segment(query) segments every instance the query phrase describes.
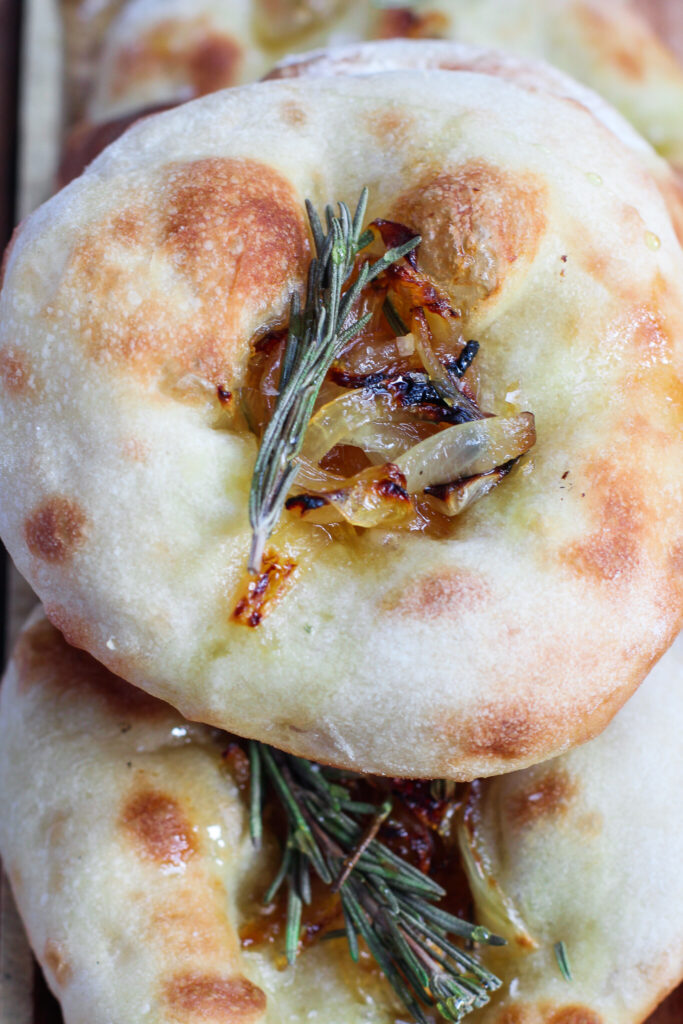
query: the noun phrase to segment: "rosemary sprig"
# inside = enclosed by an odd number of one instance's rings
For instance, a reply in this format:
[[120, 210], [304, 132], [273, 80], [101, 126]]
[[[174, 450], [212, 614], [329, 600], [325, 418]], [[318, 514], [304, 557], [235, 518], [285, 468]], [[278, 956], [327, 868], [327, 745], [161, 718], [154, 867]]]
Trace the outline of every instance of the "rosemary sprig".
[[354, 269], [356, 256], [375, 238], [371, 230], [362, 231], [369, 190], [363, 189], [353, 217], [346, 203], [340, 203], [338, 216], [330, 205], [326, 209], [326, 233], [310, 200], [306, 203], [316, 254], [310, 264], [305, 305], [302, 310], [298, 293], [292, 297], [289, 328], [279, 383], [279, 392], [272, 417], [264, 433], [254, 469], [249, 504], [252, 540], [248, 566], [250, 573], [260, 572], [265, 544], [278, 522], [289, 490], [298, 471], [296, 462], [319, 390], [328, 371], [347, 343], [367, 325], [371, 313], [349, 322], [354, 306], [366, 286], [389, 266], [414, 249], [421, 242], [418, 236], [388, 251], [377, 261], [363, 264], [354, 282], [344, 291]]
[[[288, 832], [279, 869], [264, 899], [269, 903], [286, 880], [288, 889], [285, 943], [287, 959], [291, 964], [297, 956], [303, 905], [311, 902], [311, 871], [339, 891], [350, 955], [358, 961], [360, 937], [407, 1009], [418, 1024], [428, 1024], [425, 1008], [434, 1008], [446, 1021], [460, 1021], [468, 1012], [487, 1003], [490, 995], [502, 983], [468, 951], [453, 941], [453, 935], [472, 942], [500, 945], [506, 941], [435, 906], [446, 892], [429, 877], [391, 851], [376, 836], [391, 809], [390, 801], [378, 805], [354, 801], [348, 788], [341, 784], [333, 771], [260, 743], [251, 742], [252, 786], [250, 823], [254, 842], [260, 842], [261, 826], [256, 812], [263, 802], [263, 779], [268, 778], [287, 815]], [[369, 824], [357, 820], [369, 816]]]

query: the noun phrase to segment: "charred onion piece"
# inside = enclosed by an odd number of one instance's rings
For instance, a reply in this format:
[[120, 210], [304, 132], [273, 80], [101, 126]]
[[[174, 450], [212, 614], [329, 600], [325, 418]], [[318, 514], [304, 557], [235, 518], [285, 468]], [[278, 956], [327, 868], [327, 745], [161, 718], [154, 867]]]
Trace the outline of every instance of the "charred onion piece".
[[332, 491], [309, 492], [291, 497], [286, 502], [287, 511], [297, 514], [309, 521], [321, 524], [346, 521], [352, 525], [365, 528], [395, 526], [406, 522], [413, 515], [413, 505], [407, 492], [405, 476], [391, 463], [380, 467], [370, 467], [353, 476], [347, 486]]
[[[452, 375], [438, 357], [434, 349], [432, 334], [427, 321], [425, 313], [422, 309], [415, 309], [412, 314], [411, 327], [417, 350], [431, 382], [439, 395], [448, 405], [462, 407], [468, 411], [471, 419], [483, 418], [483, 414], [473, 401], [463, 394], [455, 382], [462, 374], [456, 374]], [[458, 340], [464, 351], [465, 345], [460, 336]]]
[[388, 395], [399, 405], [410, 412], [415, 418], [440, 423], [459, 423], [481, 418], [481, 413], [477, 406], [475, 416], [470, 411], [473, 401], [459, 391], [457, 402], [453, 406], [447, 405], [426, 374], [412, 371], [398, 374], [379, 372], [363, 376], [349, 373], [333, 367], [330, 377], [333, 381], [343, 387], [367, 390], [379, 395]]
[[[381, 276], [381, 281], [386, 284], [388, 291], [385, 313], [396, 328], [407, 325], [412, 333], [417, 351], [431, 382], [443, 400], [450, 405], [458, 404], [467, 406], [471, 419], [480, 418], [483, 414], [472, 400], [462, 392], [462, 387], [458, 382], [471, 363], [478, 349], [478, 342], [465, 343], [460, 330], [461, 313], [453, 308], [448, 298], [419, 270], [415, 259], [389, 268]], [[430, 315], [436, 328], [440, 324], [441, 343], [451, 355], [445, 362], [438, 354], [429, 320]]]
[[490, 472], [477, 475], [447, 484], [434, 486], [426, 489], [431, 501], [439, 512], [450, 517], [458, 515], [468, 507], [489, 493], [511, 470], [515, 464], [516, 460], [512, 460]]

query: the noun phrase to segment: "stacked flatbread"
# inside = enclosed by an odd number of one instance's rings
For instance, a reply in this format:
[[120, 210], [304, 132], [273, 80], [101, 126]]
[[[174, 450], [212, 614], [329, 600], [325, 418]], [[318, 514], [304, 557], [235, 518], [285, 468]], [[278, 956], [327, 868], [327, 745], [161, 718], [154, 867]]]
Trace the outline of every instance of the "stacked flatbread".
[[[126, 3], [66, 2], [69, 67], [70, 120], [81, 121], [71, 139], [62, 175], [68, 179], [140, 114], [222, 88], [255, 80], [288, 54], [357, 41], [397, 37], [449, 39], [476, 46], [496, 47], [519, 56], [545, 59], [603, 95], [668, 159], [683, 165], [683, 132], [680, 115], [683, 98], [683, 71], [666, 44], [677, 36], [671, 30], [675, 4], [640, 4], [640, 13], [630, 0], [526, 0], [426, 0], [412, 5], [377, 5], [361, 0], [312, 2], [297, 0], [130, 0]], [[661, 31], [656, 35], [648, 19]]]
[[[0, 845], [32, 943], [70, 1023], [109, 1021], [281, 1020], [390, 1021], [403, 1013], [368, 956], [354, 969], [340, 940], [318, 944], [282, 973], [278, 944], [238, 948], [277, 856], [274, 836], [257, 855], [248, 841], [244, 792], [224, 769], [225, 729], [337, 766], [392, 776], [464, 779], [513, 772], [472, 787], [457, 830], [479, 919], [510, 940], [504, 953], [481, 953], [506, 982], [505, 991], [470, 1019], [494, 1024], [638, 1024], [680, 978], [680, 830], [671, 809], [681, 779], [676, 728], [681, 656], [668, 654], [600, 738], [548, 762], [601, 732], [671, 643], [681, 625], [681, 347], [683, 339], [681, 208], [674, 173], [610, 106], [559, 71], [512, 57], [445, 43], [392, 43], [318, 54], [282, 65], [272, 81], [218, 93], [139, 123], [24, 226], [8, 255], [0, 311], [2, 536], [54, 623], [36, 619], [23, 634], [0, 701]], [[497, 420], [534, 413], [536, 445], [495, 489], [439, 530], [323, 526], [286, 512], [271, 540], [264, 583], [245, 576], [250, 534], [246, 507], [258, 440], [234, 397], [248, 394], [254, 357], [287, 324], [290, 294], [302, 290], [312, 250], [303, 202], [354, 201], [364, 184], [370, 188], [369, 215], [421, 234], [418, 267], [480, 349], [468, 392]], [[263, 4], [264, 10], [229, 9], [250, 35], [240, 76], [265, 72], [272, 56], [360, 22], [355, 5], [297, 5]], [[142, 53], [134, 104], [176, 103], [188, 94], [183, 46], [201, 47], [193, 30], [156, 32], [157, 61]], [[657, 56], [630, 113], [673, 156], [677, 126], [665, 109], [681, 71]], [[104, 46], [93, 110], [100, 116], [122, 38], [156, 7], [133, 2], [123, 12]], [[563, 22], [526, 20], [517, 18], [550, 56], [580, 52]], [[492, 6], [472, 4], [470, 26], [497, 24]], [[575, 980], [561, 976], [554, 947], [565, 941]], [[371, 15], [385, 27], [400, 22], [395, 11]], [[644, 58], [663, 53], [645, 33]], [[576, 4], [552, 11], [575, 20]], [[671, 767], [659, 786], [659, 757]]]
[[[13, 887], [33, 945], [70, 1024], [316, 1020], [338, 1024], [384, 1024], [405, 1018], [367, 956], [353, 966], [342, 939], [331, 939], [305, 951], [291, 970], [278, 969], [278, 944], [240, 947], [239, 939], [259, 915], [258, 903], [277, 862], [276, 840], [270, 835], [261, 853], [254, 852], [248, 833], [248, 809], [223, 755], [230, 742], [210, 729], [186, 721], [170, 708], [113, 677], [88, 656], [69, 647], [45, 619], [37, 616], [22, 634], [3, 684], [0, 705], [0, 771], [4, 783], [0, 841]], [[681, 976], [683, 831], [674, 813], [683, 779], [679, 724], [683, 706], [683, 660], [680, 645], [665, 656], [637, 693], [598, 739], [545, 765], [478, 783], [472, 791], [461, 827], [478, 914], [499, 928], [506, 920], [510, 943], [493, 962], [506, 985], [490, 1006], [467, 1019], [480, 1024], [631, 1024], [641, 1021]], [[565, 940], [574, 980], [563, 979], [552, 949]], [[500, 913], [501, 892], [524, 928]]]

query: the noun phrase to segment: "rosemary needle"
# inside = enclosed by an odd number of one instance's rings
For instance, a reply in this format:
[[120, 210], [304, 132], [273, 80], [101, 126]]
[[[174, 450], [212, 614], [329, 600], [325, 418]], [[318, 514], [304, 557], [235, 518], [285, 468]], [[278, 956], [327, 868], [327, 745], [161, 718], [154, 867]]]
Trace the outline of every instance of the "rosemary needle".
[[571, 982], [573, 978], [567, 951], [564, 941], [560, 941], [554, 944], [554, 951], [558, 966], [563, 977], [566, 981]]
[[326, 210], [326, 232], [310, 200], [306, 204], [316, 255], [310, 263], [305, 305], [302, 309], [297, 293], [291, 300], [290, 322], [279, 382], [279, 391], [272, 417], [265, 430], [255, 464], [249, 500], [249, 509], [252, 537], [248, 568], [251, 574], [260, 572], [266, 542], [278, 522], [289, 490], [299, 469], [296, 463], [321, 385], [332, 364], [348, 342], [366, 326], [372, 316], [368, 313], [349, 323], [353, 308], [365, 287], [389, 266], [414, 249], [421, 242], [418, 236], [388, 251], [377, 261], [362, 265], [354, 282], [344, 291], [355, 267], [356, 256], [375, 238], [371, 230], [362, 231], [369, 191], [364, 187], [353, 217], [346, 203], [340, 203], [338, 216], [329, 205]]

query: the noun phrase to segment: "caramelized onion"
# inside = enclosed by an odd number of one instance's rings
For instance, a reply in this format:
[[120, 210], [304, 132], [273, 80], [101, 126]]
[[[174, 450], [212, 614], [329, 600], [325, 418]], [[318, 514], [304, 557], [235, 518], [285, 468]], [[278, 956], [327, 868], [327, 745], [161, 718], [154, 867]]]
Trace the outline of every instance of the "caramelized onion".
[[460, 329], [461, 313], [453, 308], [448, 297], [442, 292], [419, 270], [404, 263], [388, 269], [384, 277], [391, 297], [391, 304], [400, 320], [410, 327], [417, 354], [432, 383], [444, 399], [451, 404], [467, 404], [472, 420], [482, 415], [477, 406], [465, 392], [465, 387], [457, 382], [462, 373], [453, 374], [448, 370], [462, 354], [466, 347]]
[[464, 811], [459, 817], [457, 836], [463, 863], [476, 907], [479, 922], [496, 934], [505, 938], [511, 943], [530, 951], [538, 947], [515, 903], [504, 891], [495, 877], [492, 864], [487, 850], [481, 822], [481, 806], [482, 792], [481, 781], [475, 781], [471, 785]]
[[[432, 335], [423, 310], [419, 309], [414, 311], [411, 323], [412, 331], [417, 351], [429, 378], [441, 396], [450, 404], [461, 404], [465, 402], [468, 406], [473, 418], [479, 418], [482, 414], [471, 401], [464, 396], [434, 350]], [[465, 348], [461, 337], [458, 337], [459, 349]]]
[[430, 502], [438, 511], [447, 516], [452, 517], [458, 515], [468, 507], [489, 493], [510, 471], [513, 463], [506, 464], [488, 473], [474, 476], [439, 487], [432, 488], [428, 495]]
[[348, 485], [334, 490], [299, 494], [288, 499], [285, 508], [310, 522], [321, 524], [345, 521], [355, 526], [366, 528], [378, 526], [388, 527], [402, 524], [413, 516], [414, 508], [405, 487], [405, 476], [393, 465], [389, 464], [379, 467], [371, 467], [358, 473], [348, 481]]
[[[396, 405], [388, 394], [373, 393], [367, 389], [357, 389], [340, 395], [320, 408], [312, 418], [307, 430], [301, 455], [307, 466], [318, 463], [331, 449], [340, 444], [350, 444], [370, 453], [377, 453], [385, 463], [394, 461], [395, 457], [409, 449], [420, 438], [419, 429], [414, 417]], [[310, 480], [310, 473], [305, 470], [299, 474], [298, 480]]]
[[[447, 294], [418, 268], [416, 251], [388, 268], [363, 291], [353, 316], [369, 315], [365, 328], [347, 344], [322, 384], [315, 413], [307, 427], [298, 461], [295, 494], [286, 501], [288, 510], [319, 525], [348, 524], [364, 528], [379, 526], [411, 530], [436, 529], [439, 535], [450, 536], [455, 526], [451, 519], [491, 490], [535, 442], [534, 416], [530, 413], [491, 418], [481, 411], [478, 369], [471, 365], [479, 347], [476, 341], [463, 342], [461, 310], [452, 286]], [[250, 429], [259, 436], [274, 412], [287, 331], [277, 327], [255, 343], [240, 406]], [[371, 224], [378, 245], [393, 245], [412, 232], [405, 225], [381, 220]], [[462, 284], [471, 299], [472, 282]]]
[[301, 454], [303, 458], [315, 463], [319, 462], [327, 452], [337, 444], [353, 442], [354, 433], [370, 421], [379, 419], [390, 412], [391, 404], [388, 398], [362, 389], [357, 389], [343, 394], [322, 406], [311, 419], [307, 429]]
[[429, 487], [488, 472], [520, 456], [530, 449], [535, 442], [534, 414], [526, 412], [511, 418], [493, 417], [454, 425], [429, 437], [395, 459], [395, 463], [405, 475], [409, 492], [413, 493]]

